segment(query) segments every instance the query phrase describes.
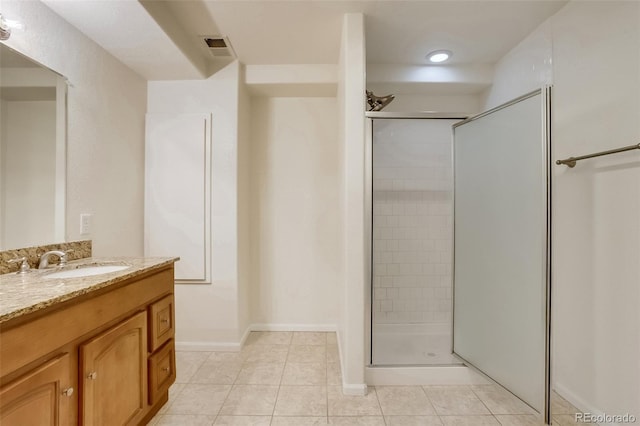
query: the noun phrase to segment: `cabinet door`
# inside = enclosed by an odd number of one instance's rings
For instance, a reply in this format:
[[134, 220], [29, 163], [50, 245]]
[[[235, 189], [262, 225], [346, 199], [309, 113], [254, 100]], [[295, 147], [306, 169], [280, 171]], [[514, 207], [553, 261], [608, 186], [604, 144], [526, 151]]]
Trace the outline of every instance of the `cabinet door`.
[[147, 369], [146, 365], [147, 349], [147, 337], [146, 312], [140, 312], [84, 344], [80, 347], [82, 383], [82, 413], [83, 425], [122, 425], [137, 424], [143, 418], [146, 411], [147, 391]]
[[0, 388], [0, 424], [4, 426], [13, 426], [36, 425], [40, 426], [55, 425], [69, 425], [75, 423], [73, 414], [72, 403], [75, 396], [73, 391], [68, 353], [53, 359], [18, 379]]

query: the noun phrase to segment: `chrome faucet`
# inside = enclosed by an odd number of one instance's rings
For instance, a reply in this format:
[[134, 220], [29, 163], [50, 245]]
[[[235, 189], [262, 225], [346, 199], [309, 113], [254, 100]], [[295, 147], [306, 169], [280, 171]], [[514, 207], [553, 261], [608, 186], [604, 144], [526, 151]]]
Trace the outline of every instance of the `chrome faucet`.
[[52, 251], [48, 251], [41, 255], [39, 264], [38, 269], [46, 269], [49, 265], [49, 259], [51, 255], [59, 256], [59, 261], [58, 266], [65, 266], [67, 262], [67, 254], [73, 250], [62, 251], [54, 250]]

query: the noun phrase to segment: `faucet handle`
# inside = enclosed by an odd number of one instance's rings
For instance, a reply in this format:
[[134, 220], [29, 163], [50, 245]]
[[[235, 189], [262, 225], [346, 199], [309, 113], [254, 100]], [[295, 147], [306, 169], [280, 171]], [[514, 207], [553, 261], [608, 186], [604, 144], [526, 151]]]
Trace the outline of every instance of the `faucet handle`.
[[30, 269], [31, 269], [26, 256], [23, 256], [23, 257], [12, 259], [9, 260], [8, 263], [21, 263], [19, 271], [15, 272], [18, 274], [24, 274], [30, 271]]
[[68, 261], [67, 255], [75, 250], [71, 249], [70, 249], [68, 250], [63, 251], [64, 254], [61, 256], [60, 257], [58, 266], [65, 266]]

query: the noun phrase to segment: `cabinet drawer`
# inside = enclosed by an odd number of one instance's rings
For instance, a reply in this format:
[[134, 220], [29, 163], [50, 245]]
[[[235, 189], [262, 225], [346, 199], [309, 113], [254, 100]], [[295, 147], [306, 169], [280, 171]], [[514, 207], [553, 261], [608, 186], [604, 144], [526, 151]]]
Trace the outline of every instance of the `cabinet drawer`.
[[175, 332], [174, 325], [174, 320], [175, 316], [174, 311], [174, 298], [172, 294], [150, 305], [149, 310], [150, 323], [149, 334], [149, 352], [153, 352], [163, 345], [165, 342], [174, 337]]
[[170, 340], [167, 344], [149, 358], [149, 403], [153, 405], [169, 388], [176, 378], [175, 361], [175, 348], [174, 341]]

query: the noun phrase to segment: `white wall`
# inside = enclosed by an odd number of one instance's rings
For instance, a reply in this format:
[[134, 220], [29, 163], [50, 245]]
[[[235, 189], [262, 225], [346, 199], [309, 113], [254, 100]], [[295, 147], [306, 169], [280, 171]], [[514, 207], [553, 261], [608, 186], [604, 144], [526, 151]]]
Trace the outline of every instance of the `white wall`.
[[[384, 108], [384, 112], [407, 112], [430, 111], [440, 112], [463, 113], [471, 115], [482, 111], [482, 97], [480, 94], [456, 95], [416, 94], [396, 93], [395, 99]], [[376, 96], [386, 95], [389, 93], [379, 92], [375, 91]]]
[[8, 101], [2, 103], [2, 162], [0, 168], [2, 175], [2, 205], [11, 207], [2, 212], [0, 230], [2, 237], [2, 248], [21, 247], [40, 244], [44, 241], [54, 241], [55, 160], [56, 138], [56, 101]]
[[[554, 165], [553, 220], [553, 382], [556, 389], [580, 409], [596, 413], [640, 415], [640, 287], [640, 156], [634, 151], [580, 162], [574, 169]], [[553, 80], [553, 160], [634, 144], [640, 140], [640, 48], [640, 4], [636, 2], [588, 2], [574, 1], [559, 11], [499, 63], [494, 88], [486, 95], [488, 108]]]
[[339, 67], [338, 101], [341, 166], [344, 183], [343, 204], [344, 213], [342, 226], [344, 250], [344, 274], [342, 284], [340, 306], [341, 310], [338, 330], [344, 392], [356, 394], [366, 393], [366, 386], [364, 376], [364, 367], [366, 361], [365, 307], [368, 303], [369, 249], [365, 242], [365, 227], [370, 226], [365, 219], [365, 160], [366, 156], [365, 143], [365, 69], [366, 65], [365, 50], [364, 16], [358, 13], [344, 14]]
[[[630, 412], [640, 417], [640, 216], [640, 151], [579, 162], [573, 171], [564, 166], [555, 168], [554, 221], [555, 309], [556, 353], [555, 381], [558, 388], [575, 397], [576, 403], [612, 414]], [[640, 2], [572, 2], [553, 17], [554, 111], [555, 158], [563, 158], [639, 143], [640, 134]]]
[[336, 98], [277, 98], [253, 97], [251, 105], [251, 136], [252, 209], [251, 228], [253, 269], [251, 299], [252, 322], [266, 328], [332, 330], [336, 327], [339, 270], [342, 242], [338, 226], [341, 216], [339, 206], [341, 172], [338, 168], [338, 139], [336, 105]]
[[[177, 285], [175, 289], [176, 305], [176, 340], [179, 347], [196, 349], [237, 348], [242, 332], [239, 322], [238, 245], [238, 209], [239, 203], [238, 136], [239, 86], [240, 66], [237, 60], [206, 80], [152, 81], [148, 82], [148, 104], [147, 109], [149, 113], [181, 113], [212, 112], [212, 215], [211, 222], [212, 242], [211, 255], [212, 283], [208, 285]], [[240, 161], [246, 161], [246, 154], [242, 154]], [[241, 139], [246, 142], [246, 134]]]
[[496, 64], [493, 85], [483, 95], [484, 110], [490, 109], [517, 97], [553, 83], [551, 18], [542, 24], [515, 47]]
[[141, 255], [143, 248], [143, 176], [144, 154], [144, 116], [146, 105], [146, 83], [143, 79], [38, 1], [2, 0], [2, 16], [20, 21], [24, 24], [24, 30], [15, 30], [6, 44], [67, 77], [71, 83], [68, 92], [67, 181], [67, 239], [79, 239], [79, 215], [86, 212], [93, 213], [93, 251], [96, 256], [115, 255]]
[[[251, 298], [252, 294], [251, 281], [251, 270], [252, 266], [251, 257], [251, 245], [252, 241], [251, 228], [251, 216], [253, 209], [253, 203], [251, 197], [251, 149], [251, 99], [246, 84], [239, 78], [238, 85], [238, 169], [237, 173], [238, 191], [238, 303], [238, 316], [239, 320], [238, 335], [238, 340], [242, 339], [251, 322]], [[242, 76], [242, 68], [240, 71]]]

